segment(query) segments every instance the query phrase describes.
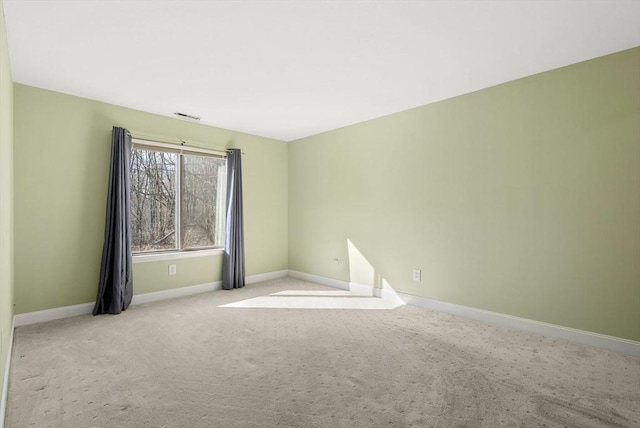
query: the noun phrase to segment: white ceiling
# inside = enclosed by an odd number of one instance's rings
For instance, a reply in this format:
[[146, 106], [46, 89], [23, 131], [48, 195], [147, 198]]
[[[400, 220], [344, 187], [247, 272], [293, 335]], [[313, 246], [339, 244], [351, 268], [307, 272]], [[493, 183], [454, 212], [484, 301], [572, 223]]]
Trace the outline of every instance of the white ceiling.
[[640, 1], [382, 1], [118, 1], [4, 0], [4, 5], [13, 81], [168, 116], [178, 111], [203, 117], [201, 123], [288, 141], [419, 106], [534, 74], [640, 45]]

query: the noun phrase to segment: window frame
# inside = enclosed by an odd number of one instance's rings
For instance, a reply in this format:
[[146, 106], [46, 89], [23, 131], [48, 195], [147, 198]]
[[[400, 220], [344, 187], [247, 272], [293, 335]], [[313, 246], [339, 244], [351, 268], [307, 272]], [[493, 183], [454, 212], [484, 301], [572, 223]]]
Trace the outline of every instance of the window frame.
[[171, 249], [163, 249], [140, 251], [132, 251], [132, 255], [135, 263], [147, 262], [183, 258], [187, 258], [222, 254], [224, 250], [224, 236], [221, 245], [206, 246], [183, 248], [183, 226], [182, 221], [183, 199], [183, 155], [211, 157], [225, 160], [225, 167], [226, 169], [227, 151], [222, 151], [167, 143], [139, 138], [131, 138], [131, 151], [138, 149], [153, 151], [161, 151], [167, 153], [177, 153], [176, 172], [176, 198], [175, 229], [177, 248]]

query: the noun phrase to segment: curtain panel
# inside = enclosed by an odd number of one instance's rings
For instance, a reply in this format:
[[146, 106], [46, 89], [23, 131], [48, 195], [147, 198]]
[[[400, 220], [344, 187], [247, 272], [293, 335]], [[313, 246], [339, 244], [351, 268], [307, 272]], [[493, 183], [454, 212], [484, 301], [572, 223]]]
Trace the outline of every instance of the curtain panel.
[[133, 266], [131, 247], [130, 192], [130, 174], [131, 136], [125, 128], [113, 127], [110, 169], [106, 208], [106, 219], [99, 285], [97, 298], [93, 311], [93, 315], [104, 314], [117, 314], [127, 309], [131, 302], [133, 294], [132, 270]]
[[245, 268], [244, 245], [243, 218], [242, 181], [241, 156], [241, 149], [231, 149], [227, 157], [227, 202], [225, 234], [225, 248], [223, 257], [222, 280], [222, 288], [227, 290], [244, 287], [245, 283]]

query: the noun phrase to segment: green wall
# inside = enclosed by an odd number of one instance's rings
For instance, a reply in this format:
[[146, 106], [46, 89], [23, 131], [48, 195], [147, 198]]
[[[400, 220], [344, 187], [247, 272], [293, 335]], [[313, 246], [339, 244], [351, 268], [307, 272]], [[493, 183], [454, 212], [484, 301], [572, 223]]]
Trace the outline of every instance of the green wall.
[[[640, 47], [623, 52], [533, 76], [433, 104], [295, 141], [289, 147], [289, 269], [378, 287], [385, 280], [398, 292], [640, 341]], [[348, 241], [371, 266], [371, 272], [351, 278]], [[411, 268], [422, 268], [422, 282], [412, 282]]]
[[13, 320], [13, 166], [13, 91], [2, 0], [0, 3], [0, 389], [3, 383]]
[[[288, 265], [287, 218], [288, 152], [287, 143], [202, 125], [22, 85], [14, 84], [15, 140], [15, 313], [22, 313], [94, 301], [96, 296], [104, 230], [105, 207], [112, 126], [120, 126], [135, 132], [188, 140], [215, 147], [238, 147], [243, 149], [243, 181], [245, 217], [246, 273], [250, 275], [286, 269]], [[184, 286], [208, 283], [220, 280], [222, 255], [171, 261], [134, 264], [134, 295]], [[177, 275], [168, 277], [167, 265], [177, 264]]]

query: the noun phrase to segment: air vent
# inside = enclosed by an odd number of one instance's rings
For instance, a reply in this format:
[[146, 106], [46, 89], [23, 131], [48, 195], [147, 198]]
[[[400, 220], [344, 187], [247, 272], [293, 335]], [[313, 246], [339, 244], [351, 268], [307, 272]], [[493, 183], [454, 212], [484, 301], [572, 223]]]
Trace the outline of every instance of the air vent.
[[174, 115], [178, 118], [186, 120], [198, 122], [201, 118], [197, 116], [187, 114], [179, 112], [175, 112]]

